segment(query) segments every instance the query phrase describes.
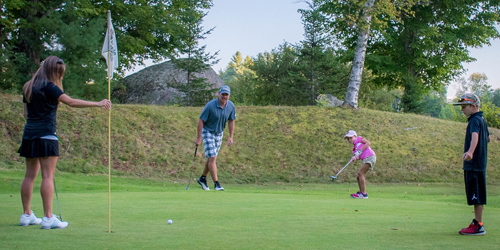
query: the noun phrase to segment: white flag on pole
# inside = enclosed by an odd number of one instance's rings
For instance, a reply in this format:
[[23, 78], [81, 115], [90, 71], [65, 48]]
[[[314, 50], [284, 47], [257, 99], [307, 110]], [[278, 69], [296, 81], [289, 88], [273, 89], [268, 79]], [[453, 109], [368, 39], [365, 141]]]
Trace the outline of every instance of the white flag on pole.
[[[108, 68], [108, 73], [109, 79], [112, 79], [113, 75], [113, 71], [117, 68], [118, 68], [118, 55], [116, 38], [113, 26], [111, 20], [111, 14], [109, 10], [108, 9], [107, 15], [108, 13], [107, 20], [107, 30], [102, 50], [102, 54], [106, 59], [107, 64]], [[108, 56], [108, 51], [110, 52], [109, 55], [109, 59]]]

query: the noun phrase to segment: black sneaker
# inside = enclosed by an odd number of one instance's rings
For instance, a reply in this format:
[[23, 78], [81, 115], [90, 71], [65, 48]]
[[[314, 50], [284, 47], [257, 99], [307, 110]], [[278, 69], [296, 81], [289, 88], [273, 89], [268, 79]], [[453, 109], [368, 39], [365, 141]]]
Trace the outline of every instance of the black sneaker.
[[210, 190], [210, 189], [207, 184], [206, 179], [207, 178], [203, 178], [201, 177], [197, 180], [198, 184], [200, 184], [203, 190]]
[[214, 185], [215, 192], [216, 191], [224, 191], [224, 189], [220, 184], [219, 182], [215, 182]]

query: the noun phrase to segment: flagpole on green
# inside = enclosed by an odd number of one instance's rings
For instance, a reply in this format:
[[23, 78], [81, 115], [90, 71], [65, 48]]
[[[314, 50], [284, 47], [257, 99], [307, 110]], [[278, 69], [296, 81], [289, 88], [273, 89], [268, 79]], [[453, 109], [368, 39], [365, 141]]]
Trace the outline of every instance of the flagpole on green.
[[[111, 190], [111, 173], [110, 168], [111, 170], [111, 109], [109, 109], [108, 114], [108, 233], [111, 233], [111, 198], [110, 194]], [[111, 77], [110, 72], [111, 67], [110, 63], [111, 61], [110, 56], [110, 52], [108, 49], [108, 100], [111, 100], [110, 95], [110, 81]], [[108, 15], [110, 15], [110, 13], [108, 10]], [[108, 42], [109, 44], [109, 39]]]
[[[102, 56], [106, 58], [107, 63], [108, 89], [108, 100], [110, 100], [111, 90], [111, 79], [113, 76], [113, 70], [118, 67], [118, 53], [117, 49], [116, 38], [111, 20], [111, 13], [109, 9], [107, 12], [107, 29], [102, 51]], [[112, 233], [111, 228], [111, 159], [112, 161], [111, 154], [111, 108], [108, 112], [108, 233]]]

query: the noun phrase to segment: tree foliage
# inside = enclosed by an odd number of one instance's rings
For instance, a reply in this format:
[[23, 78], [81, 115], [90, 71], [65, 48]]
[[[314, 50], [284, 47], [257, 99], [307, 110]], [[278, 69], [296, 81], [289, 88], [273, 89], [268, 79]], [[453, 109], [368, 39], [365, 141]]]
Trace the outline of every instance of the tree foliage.
[[[462, 63], [476, 60], [469, 55], [469, 48], [482, 46], [490, 43], [491, 39], [497, 38], [499, 34], [494, 25], [499, 19], [498, 2], [484, 1], [469, 1], [442, 0], [438, 1], [427, 1], [413, 5], [410, 12], [401, 12], [399, 21], [384, 19], [384, 29], [379, 31], [381, 39], [373, 40], [371, 57], [368, 63], [368, 67], [374, 70], [374, 74], [379, 75], [378, 83], [382, 85], [405, 86], [405, 95], [411, 95], [415, 92], [415, 88], [420, 88], [424, 93], [431, 89], [438, 90], [464, 72]], [[413, 98], [404, 99], [411, 102], [417, 102], [420, 100]], [[418, 106], [418, 104], [405, 103], [409, 106]], [[417, 85], [412, 81], [407, 81], [410, 77], [414, 79]], [[410, 111], [418, 114], [418, 109]]]
[[478, 96], [482, 99], [486, 98], [490, 99], [491, 85], [487, 84], [488, 77], [483, 73], [473, 73], [466, 79], [463, 77], [459, 79], [458, 84], [459, 84], [458, 89], [455, 96], [459, 97], [465, 93], [472, 93]]
[[253, 84], [255, 80], [256, 76], [255, 71], [252, 70], [254, 63], [252, 58], [247, 55], [244, 60], [240, 52], [238, 51], [232, 56], [231, 60], [225, 70], [221, 72], [220, 76], [226, 84], [231, 87], [231, 98], [234, 103], [239, 104], [257, 104], [254, 102], [255, 98], [255, 89]]
[[490, 94], [492, 94], [492, 98], [491, 99], [492, 103], [498, 107], [500, 107], [500, 88], [497, 89], [493, 90], [494, 91]]
[[301, 42], [300, 56], [310, 69], [309, 71], [304, 72], [309, 80], [310, 88], [310, 96], [311, 100], [310, 105], [315, 105], [316, 97], [319, 93], [317, 78], [316, 74], [319, 68], [322, 67], [325, 60], [325, 55], [324, 51], [329, 47], [332, 41], [332, 36], [327, 32], [326, 17], [321, 13], [320, 9], [321, 5], [317, 2], [313, 1], [305, 1], [309, 9], [299, 9], [298, 11], [301, 15], [302, 23], [304, 27], [304, 38]]
[[[195, 5], [196, 0], [185, 0], [191, 4], [183, 6], [179, 15], [179, 22], [184, 29], [180, 31], [180, 40], [181, 46], [175, 50], [175, 54], [171, 55], [171, 59], [177, 68], [183, 70], [187, 76], [187, 83], [169, 83], [169, 85], [176, 88], [183, 93], [182, 104], [189, 106], [201, 106], [206, 104], [213, 96], [214, 90], [212, 84], [208, 82], [205, 78], [195, 76], [195, 73], [202, 73], [211, 67], [209, 66], [217, 63], [217, 52], [213, 54], [205, 52], [206, 45], [200, 46], [199, 42], [212, 32], [213, 28], [205, 32], [202, 23], [203, 19], [207, 14], [200, 7]], [[210, 7], [207, 4], [206, 8]]]
[[[0, 41], [2, 49], [0, 66], [5, 74], [0, 74], [0, 88], [20, 92], [21, 87], [46, 56], [53, 55], [61, 57], [67, 65], [67, 69], [63, 85], [66, 93], [78, 97], [97, 99], [107, 96], [106, 64], [100, 53], [106, 30], [106, 10], [111, 10], [113, 24], [116, 32], [121, 72], [147, 60], [160, 61], [169, 57], [177, 50], [186, 48], [186, 36], [181, 36], [187, 28], [181, 17], [186, 15], [185, 8], [209, 9], [212, 4], [212, 0], [200, 0], [196, 1], [186, 0], [138, 0], [132, 1], [110, 0], [105, 1], [89, 0], [82, 1], [70, 0], [15, 0], [11, 1], [0, 1], [0, 10], [3, 17], [0, 21]], [[90, 79], [94, 80], [94, 85], [86, 84]]]
[[365, 65], [365, 59], [369, 46], [370, 35], [374, 38], [374, 34], [378, 36], [377, 32], [373, 33], [378, 29], [370, 27], [375, 23], [374, 27], [381, 23], [377, 18], [384, 17], [396, 20], [398, 12], [408, 10], [417, 0], [395, 1], [355, 0], [349, 1], [315, 0], [322, 5], [321, 9], [329, 18], [329, 25], [338, 42], [346, 49], [347, 54], [352, 62], [351, 74], [346, 94], [344, 105], [356, 108], [358, 107], [358, 97]]
[[[302, 53], [303, 49], [302, 44], [292, 45], [287, 42], [268, 52], [263, 52], [252, 58], [248, 57], [243, 61], [240, 53], [238, 52], [233, 56], [232, 60], [226, 68], [221, 74], [222, 79], [232, 88], [232, 93], [231, 98], [237, 103], [251, 105], [289, 105], [293, 106], [304, 105], [310, 105], [312, 92], [310, 77], [311, 75], [310, 58]], [[336, 95], [343, 95], [348, 82], [349, 68], [347, 65], [342, 63], [336, 55], [334, 49], [328, 48], [318, 54], [318, 58], [322, 58], [315, 63], [315, 92]]]
[[[374, 80], [379, 86], [404, 87], [407, 97], [403, 99], [403, 104], [409, 112], [419, 112], [420, 103], [405, 103], [408, 102], [421, 102], [422, 98], [413, 98], [416, 93], [425, 93], [431, 89], [438, 90], [463, 72], [462, 62], [471, 62], [475, 58], [470, 57], [468, 49], [472, 47], [479, 47], [490, 44], [491, 40], [499, 37], [499, 33], [495, 27], [499, 20], [499, 1], [440, 0], [388, 1], [377, 0], [372, 10], [371, 35], [368, 45], [366, 60], [366, 68], [370, 69], [376, 77]], [[330, 26], [337, 39], [344, 47], [347, 55], [353, 55], [359, 28], [366, 27], [367, 23], [360, 19], [363, 5], [368, 0], [340, 1], [322, 0], [323, 10], [330, 18]]]
[[[499, 89], [493, 90], [486, 80], [488, 80], [487, 76], [483, 73], [472, 73], [467, 79], [463, 77], [458, 80], [459, 85], [456, 94], [457, 98], [466, 93], [472, 93], [476, 95], [480, 98], [481, 103], [480, 108], [487, 122], [488, 126], [493, 127], [500, 128], [500, 106], [498, 106], [496, 102], [500, 99], [499, 95], [500, 91]], [[457, 113], [454, 120], [461, 121], [466, 121], [461, 115], [457, 106]]]

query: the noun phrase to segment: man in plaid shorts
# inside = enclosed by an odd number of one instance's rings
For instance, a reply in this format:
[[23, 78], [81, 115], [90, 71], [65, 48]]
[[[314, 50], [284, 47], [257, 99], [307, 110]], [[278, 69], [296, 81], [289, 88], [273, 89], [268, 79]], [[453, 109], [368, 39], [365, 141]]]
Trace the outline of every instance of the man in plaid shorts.
[[224, 189], [218, 181], [217, 172], [216, 159], [222, 143], [223, 133], [227, 121], [229, 129], [229, 136], [227, 145], [230, 146], [233, 142], [233, 136], [236, 116], [234, 103], [229, 100], [230, 94], [230, 90], [229, 86], [225, 85], [220, 88], [218, 95], [218, 98], [211, 101], [206, 104], [200, 116], [197, 126], [197, 137], [195, 141], [196, 146], [200, 145], [201, 141], [203, 140], [205, 155], [207, 159], [202, 175], [197, 181], [201, 186], [203, 190], [210, 190], [207, 184], [206, 177], [209, 171], [214, 182], [214, 189], [217, 191], [223, 191]]

